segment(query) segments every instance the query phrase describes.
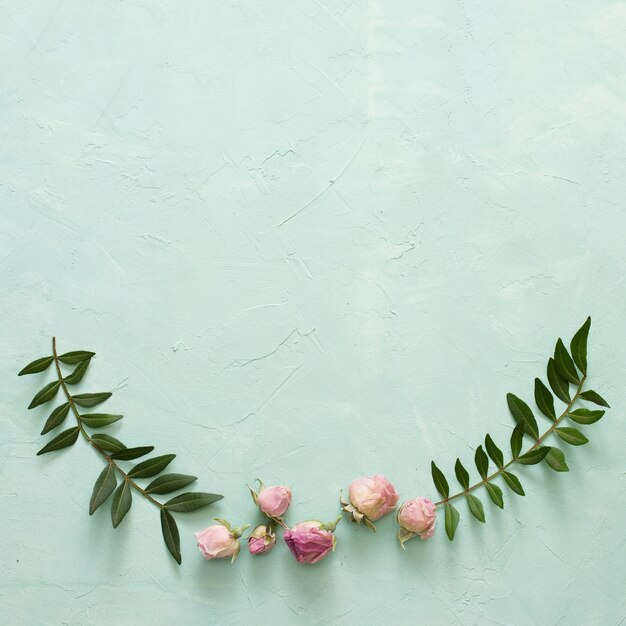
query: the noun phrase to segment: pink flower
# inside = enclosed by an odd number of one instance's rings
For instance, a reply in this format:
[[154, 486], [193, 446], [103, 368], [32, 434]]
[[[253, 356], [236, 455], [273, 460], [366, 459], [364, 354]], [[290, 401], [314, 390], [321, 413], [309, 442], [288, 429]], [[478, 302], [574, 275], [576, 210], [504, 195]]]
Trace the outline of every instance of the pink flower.
[[436, 516], [436, 506], [429, 498], [416, 498], [406, 502], [400, 507], [397, 518], [401, 528], [398, 535], [401, 544], [418, 534], [423, 541], [433, 536]]
[[232, 529], [228, 523], [223, 520], [216, 519], [219, 523], [208, 527], [194, 534], [197, 539], [197, 546], [206, 560], [218, 558], [230, 558], [233, 562], [241, 548], [238, 539], [243, 531], [247, 526], [243, 528]]
[[257, 503], [261, 511], [269, 517], [277, 518], [283, 515], [291, 503], [292, 495], [291, 490], [285, 486], [271, 486], [273, 487], [262, 488], [257, 496]]
[[323, 524], [318, 521], [306, 521], [298, 524], [292, 528], [285, 531], [283, 536], [286, 543], [298, 562], [315, 563], [324, 558], [330, 551], [334, 550], [336, 540], [333, 532], [340, 518], [334, 522], [329, 524]]
[[264, 525], [258, 525], [250, 535], [248, 539], [248, 547], [251, 554], [256, 555], [262, 554], [271, 550], [274, 546], [276, 542], [276, 536], [271, 527]]
[[352, 481], [349, 487], [349, 503], [344, 503], [344, 510], [352, 513], [354, 520], [360, 523], [364, 522], [373, 529], [372, 522], [395, 509], [399, 497], [392, 485], [381, 475], [375, 475], [371, 477], [363, 477]]

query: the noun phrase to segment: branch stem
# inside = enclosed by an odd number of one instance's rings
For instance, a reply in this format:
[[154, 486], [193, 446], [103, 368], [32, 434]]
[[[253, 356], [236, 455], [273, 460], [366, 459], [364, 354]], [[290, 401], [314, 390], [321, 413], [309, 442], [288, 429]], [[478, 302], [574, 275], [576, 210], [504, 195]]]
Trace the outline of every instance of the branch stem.
[[[586, 374], [582, 376], [578, 386], [576, 392], [561, 415], [554, 421], [548, 430], [539, 437], [536, 441], [526, 452], [530, 452], [538, 447], [546, 437], [548, 437], [571, 410], [573, 405], [580, 396], [586, 378]], [[439, 506], [444, 505], [450, 501], [460, 497], [469, 493], [491, 481], [495, 478], [500, 475], [516, 462], [518, 457], [515, 457], [496, 471], [479, 482], [460, 492], [436, 502], [434, 506]], [[521, 453], [519, 456], [526, 453]]]
[[75, 416], [81, 433], [86, 440], [105, 460], [111, 467], [119, 473], [122, 478], [132, 487], [158, 508], [162, 509], [163, 505], [152, 497], [143, 489], [132, 480], [103, 449], [98, 446], [85, 429], [78, 410], [68, 389], [62, 373], [56, 347], [56, 337], [52, 337], [52, 351], [59, 382]]

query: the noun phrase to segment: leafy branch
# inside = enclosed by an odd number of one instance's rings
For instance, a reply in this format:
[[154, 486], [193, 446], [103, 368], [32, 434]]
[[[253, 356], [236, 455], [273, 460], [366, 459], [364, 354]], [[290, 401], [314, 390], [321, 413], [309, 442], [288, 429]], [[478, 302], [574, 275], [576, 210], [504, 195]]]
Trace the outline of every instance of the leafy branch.
[[[194, 511], [209, 505], [224, 497], [218, 494], [198, 492], [186, 492], [161, 503], [154, 496], [172, 493], [181, 489], [197, 480], [195, 476], [171, 473], [160, 474], [176, 458], [174, 454], [156, 456], [143, 461], [125, 471], [118, 463], [132, 461], [148, 454], [154, 450], [154, 446], [127, 447], [119, 440], [105, 433], [98, 432], [90, 435], [86, 429], [103, 428], [122, 419], [123, 415], [102, 413], [81, 413], [78, 407], [92, 408], [106, 401], [113, 394], [106, 392], [71, 394], [68, 386], [81, 382], [95, 353], [87, 351], [75, 351], [57, 355], [56, 338], [52, 338], [52, 355], [40, 358], [30, 363], [20, 371], [19, 376], [44, 372], [54, 363], [57, 379], [47, 384], [35, 395], [28, 408], [32, 409], [49, 402], [55, 398], [59, 390], [63, 391], [66, 400], [52, 411], [45, 424], [41, 434], [46, 434], [60, 426], [71, 411], [76, 419], [76, 425], [62, 432], [49, 441], [36, 455], [41, 455], [74, 445], [80, 434], [106, 462], [104, 468], [96, 480], [90, 501], [89, 510], [90, 516], [111, 497], [111, 519], [114, 529], [122, 522], [132, 505], [132, 491], [136, 492], [159, 509], [163, 537], [168, 550], [180, 566], [182, 561], [178, 528], [172, 512], [184, 513]], [[146, 486], [142, 488], [136, 481], [157, 476]], [[62, 366], [75, 366], [69, 375], [63, 375]], [[119, 486], [117, 476], [121, 479]]]
[[[544, 440], [553, 433], [566, 443], [577, 446], [588, 443], [587, 437], [576, 428], [560, 425], [566, 418], [578, 424], [587, 425], [597, 422], [604, 414], [604, 410], [574, 409], [576, 402], [583, 400], [608, 408], [608, 403], [594, 390], [582, 390], [587, 377], [587, 342], [592, 318], [588, 318], [572, 339], [569, 353], [561, 338], [557, 341], [553, 358], [549, 359], [547, 369], [547, 381], [554, 395], [567, 406], [558, 417], [554, 407], [554, 398], [550, 390], [539, 378], [535, 379], [534, 398], [539, 411], [553, 423], [540, 436], [538, 425], [532, 410], [524, 401], [511, 393], [507, 394], [507, 404], [516, 424], [510, 437], [511, 459], [505, 463], [503, 453], [494, 442], [490, 435], [486, 435], [484, 446], [479, 445], [475, 452], [475, 464], [481, 480], [470, 486], [470, 474], [457, 457], [454, 471], [462, 490], [451, 496], [447, 478], [433, 461], [431, 465], [432, 478], [436, 488], [443, 498], [434, 505], [445, 507], [445, 531], [451, 541], [454, 537], [460, 518], [458, 510], [451, 504], [452, 500], [465, 496], [470, 511], [475, 518], [484, 523], [485, 515], [482, 501], [473, 492], [484, 485], [493, 504], [504, 509], [504, 501], [502, 489], [492, 481], [500, 476], [513, 492], [521, 496], [525, 495], [521, 482], [509, 469], [513, 464], [532, 465], [544, 461], [552, 469], [559, 472], [569, 471], [564, 454], [559, 448], [543, 445]], [[526, 451], [522, 453], [524, 434], [534, 442]], [[498, 469], [489, 475], [489, 458]], [[570, 384], [575, 385], [575, 393], [570, 397]]]

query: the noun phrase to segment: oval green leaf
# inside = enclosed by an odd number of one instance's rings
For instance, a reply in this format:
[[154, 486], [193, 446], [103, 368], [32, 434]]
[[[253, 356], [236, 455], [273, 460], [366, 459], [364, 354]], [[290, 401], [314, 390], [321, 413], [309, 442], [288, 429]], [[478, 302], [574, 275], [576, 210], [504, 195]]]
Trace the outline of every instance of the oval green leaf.
[[117, 485], [114, 467], [108, 463], [107, 464], [99, 476], [95, 483], [90, 501], [89, 510], [89, 515], [93, 515], [99, 506], [104, 503], [115, 489]]
[[552, 394], [545, 385], [539, 378], [535, 378], [535, 384], [534, 395], [536, 404], [541, 412], [552, 421], [556, 421], [556, 415], [554, 407], [554, 400]]
[[457, 479], [464, 489], [469, 488], [469, 474], [460, 461], [461, 460], [457, 458], [455, 465], [455, 472]]
[[32, 409], [53, 399], [56, 395], [60, 387], [60, 383], [58, 380], [47, 384], [37, 393], [33, 399], [27, 409]]
[[79, 363], [71, 374], [64, 378], [65, 384], [76, 384], [81, 381], [90, 363], [90, 359], [88, 359]]
[[54, 361], [52, 356], [38, 358], [27, 365], [19, 372], [18, 376], [21, 376], [30, 374], [39, 373], [45, 371], [50, 365]]
[[162, 533], [166, 545], [169, 551], [178, 564], [180, 565], [182, 561], [180, 550], [180, 541], [179, 532], [175, 521], [172, 515], [165, 509], [161, 509], [160, 513]]
[[588, 390], [581, 393], [579, 397], [584, 400], [589, 401], [598, 405], [603, 406], [607, 408], [610, 408], [609, 404], [596, 392], [592, 390]]
[[502, 452], [493, 441], [489, 434], [487, 434], [485, 440], [485, 446], [488, 453], [490, 457], [496, 466], [500, 468], [503, 466], [504, 462], [503, 454]]
[[475, 463], [479, 473], [483, 479], [487, 477], [489, 461], [487, 455], [483, 450], [482, 446], [478, 446], [475, 452]]
[[108, 392], [100, 392], [96, 393], [88, 393], [80, 394], [72, 396], [73, 402], [78, 405], [84, 407], [92, 407], [103, 402], [111, 397], [112, 393]]
[[93, 428], [106, 426], [116, 422], [122, 419], [123, 415], [96, 413], [86, 414], [80, 416], [81, 422], [86, 426]]
[[525, 493], [518, 478], [513, 474], [509, 472], [502, 472], [502, 475], [510, 489], [520, 496], [524, 496]]
[[517, 458], [516, 461], [521, 464], [528, 465], [536, 464], [542, 461], [550, 451], [551, 448], [548, 446], [541, 446], [531, 450], [525, 454]]
[[96, 444], [100, 448], [105, 451], [112, 452], [117, 452], [126, 449], [126, 447], [122, 442], [111, 436], [107, 434], [103, 433], [97, 433], [91, 436], [92, 442]]
[[596, 422], [603, 417], [606, 411], [598, 410], [578, 409], [567, 414], [567, 417], [576, 422], [580, 424], [587, 425], [592, 424]]
[[68, 352], [58, 357], [60, 361], [66, 364], [76, 364], [87, 359], [89, 359], [95, 355], [95, 352], [85, 351], [71, 351], [73, 352]]
[[575, 384], [579, 383], [580, 379], [574, 363], [569, 353], [559, 337], [556, 344], [554, 357], [557, 369], [560, 375], [567, 380]]
[[194, 476], [173, 473], [160, 476], [150, 483], [145, 490], [147, 493], [156, 494], [166, 494], [180, 489], [192, 483], [198, 479]]
[[550, 358], [548, 362], [547, 371], [547, 376], [550, 387], [556, 396], [562, 401], [567, 404], [570, 402], [569, 387], [568, 381], [561, 376], [558, 371], [554, 359]]
[[587, 374], [587, 341], [591, 323], [591, 319], [589, 316], [585, 322], [572, 338], [570, 345], [572, 356], [575, 363], [583, 374]]
[[141, 446], [137, 447], [127, 448], [117, 451], [111, 454], [110, 457], [117, 460], [132, 460], [138, 458], [147, 454], [154, 450], [154, 446]]
[[491, 499], [499, 508], [503, 509], [504, 504], [502, 491], [499, 486], [489, 482], [488, 481], [485, 485]]
[[431, 461], [431, 472], [433, 481], [438, 492], [445, 498], [447, 498], [449, 494], [449, 488], [448, 483], [443, 473], [439, 469], [433, 461]]
[[128, 473], [128, 477], [139, 478], [144, 478], [153, 476], [161, 472], [176, 456], [175, 454], [170, 454], [166, 455], [158, 456], [140, 463], [131, 469]]
[[209, 493], [197, 492], [188, 492], [175, 497], [164, 504], [164, 507], [171, 511], [184, 513], [194, 511], [207, 506], [223, 498], [223, 495]]
[[446, 534], [451, 542], [454, 538], [459, 522], [460, 515], [455, 507], [449, 503], [446, 503], [445, 508], [445, 526]]
[[42, 449], [37, 452], [37, 456], [73, 445], [77, 439], [80, 431], [79, 427], [73, 427], [61, 433], [46, 444]]
[[534, 416], [529, 406], [522, 400], [513, 394], [508, 392], [507, 397], [507, 401], [510, 411], [516, 422], [523, 422], [525, 431], [531, 436], [536, 439], [539, 437], [538, 427]]
[[565, 461], [565, 455], [559, 448], [551, 447], [549, 452], [544, 459], [547, 464], [554, 470], [558, 472], [565, 472], [570, 471]]
[[510, 444], [512, 455], [514, 459], [518, 456], [522, 448], [523, 442], [523, 438], [525, 427], [523, 422], [519, 422], [513, 430], [511, 437]]
[[41, 433], [43, 435], [47, 433], [51, 430], [59, 426], [66, 418], [68, 414], [70, 407], [70, 403], [66, 402], [53, 410], [45, 424], [43, 429]]
[[569, 444], [577, 446], [586, 444], [589, 440], [578, 430], [574, 428], [570, 427], [561, 427], [555, 429], [556, 434], [564, 441]]
[[116, 489], [113, 496], [111, 508], [111, 518], [113, 527], [115, 528], [120, 524], [131, 507], [132, 503], [131, 487], [128, 481], [124, 480]]
[[480, 521], [480, 522], [485, 523], [485, 518], [483, 505], [480, 499], [472, 494], [468, 493], [466, 496], [470, 511], [474, 517]]

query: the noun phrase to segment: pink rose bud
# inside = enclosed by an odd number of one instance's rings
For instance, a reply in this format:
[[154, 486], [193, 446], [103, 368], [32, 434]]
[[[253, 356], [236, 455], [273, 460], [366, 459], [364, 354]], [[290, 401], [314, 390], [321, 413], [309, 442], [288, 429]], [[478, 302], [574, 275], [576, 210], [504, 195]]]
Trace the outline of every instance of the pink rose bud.
[[392, 485], [381, 475], [375, 475], [370, 477], [363, 477], [352, 481], [349, 487], [349, 503], [342, 501], [344, 511], [352, 513], [354, 521], [365, 524], [373, 530], [376, 530], [372, 522], [395, 509], [399, 497]]
[[292, 496], [291, 490], [285, 486], [280, 486], [264, 487], [263, 482], [257, 479], [260, 485], [260, 489], [259, 493], [250, 488], [251, 495], [255, 503], [266, 516], [273, 518], [280, 518], [288, 508], [291, 502]]
[[219, 523], [208, 527], [194, 534], [197, 539], [197, 546], [206, 560], [218, 558], [230, 558], [233, 562], [241, 548], [238, 539], [247, 526], [240, 528], [233, 529], [226, 521], [215, 518]]
[[401, 527], [398, 534], [398, 538], [401, 544], [410, 539], [415, 535], [419, 535], [422, 540], [426, 540], [433, 536], [436, 516], [436, 506], [429, 498], [417, 498], [405, 502], [400, 508], [397, 517], [398, 522]]
[[274, 546], [276, 542], [276, 535], [271, 527], [264, 525], [259, 525], [253, 530], [248, 539], [248, 546], [249, 550], [252, 555], [258, 555], [270, 551]]
[[333, 532], [337, 524], [341, 518], [338, 518], [334, 523], [324, 524], [318, 521], [306, 521], [298, 524], [292, 528], [285, 530], [283, 537], [288, 547], [299, 563], [316, 563], [325, 557], [330, 551], [334, 550], [336, 540]]

